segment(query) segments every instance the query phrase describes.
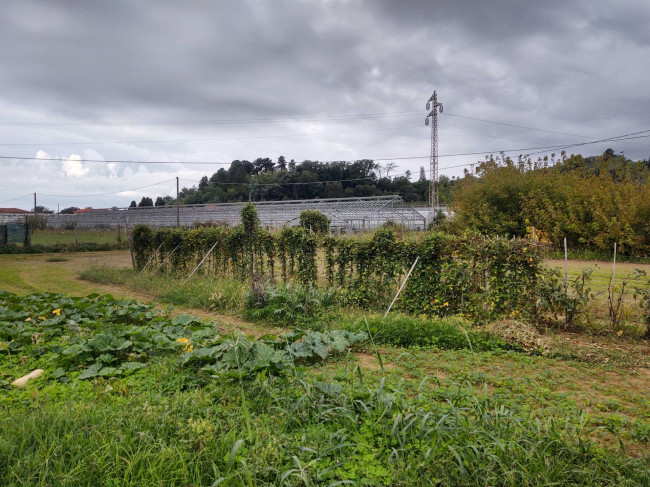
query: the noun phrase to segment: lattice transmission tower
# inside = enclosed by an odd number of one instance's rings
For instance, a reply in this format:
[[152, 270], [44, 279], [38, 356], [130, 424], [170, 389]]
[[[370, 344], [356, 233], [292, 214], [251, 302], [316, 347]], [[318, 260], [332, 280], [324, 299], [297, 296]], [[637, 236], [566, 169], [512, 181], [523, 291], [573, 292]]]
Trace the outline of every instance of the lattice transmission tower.
[[430, 179], [429, 202], [431, 207], [429, 217], [429, 221], [433, 221], [439, 208], [438, 185], [438, 112], [443, 113], [443, 105], [437, 99], [437, 94], [435, 90], [426, 105], [426, 109], [430, 111], [425, 119], [425, 125], [429, 125], [431, 119], [431, 145], [430, 168]]

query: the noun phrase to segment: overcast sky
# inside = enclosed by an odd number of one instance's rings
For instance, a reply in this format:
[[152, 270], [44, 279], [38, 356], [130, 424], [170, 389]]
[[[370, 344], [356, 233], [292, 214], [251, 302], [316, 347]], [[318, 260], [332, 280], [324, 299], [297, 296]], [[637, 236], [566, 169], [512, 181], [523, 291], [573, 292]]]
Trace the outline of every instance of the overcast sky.
[[[288, 159], [346, 160], [364, 158], [396, 158], [399, 167], [392, 175], [429, 166], [427, 158], [397, 160], [428, 155], [430, 131], [424, 124], [426, 102], [435, 88], [445, 108], [439, 120], [440, 174], [462, 175], [463, 167], [448, 168], [481, 160], [481, 155], [444, 157], [451, 154], [581, 143], [650, 129], [650, 1], [520, 1], [392, 1], [388, 0], [310, 1], [83, 1], [5, 1], [0, 10], [0, 206], [31, 209], [33, 191], [44, 206], [123, 206], [140, 197], [174, 194], [176, 175], [185, 187], [236, 159], [284, 156]], [[592, 156], [610, 147], [636, 160], [650, 157], [650, 138], [584, 145], [566, 151]], [[94, 163], [86, 160], [185, 161], [215, 162], [211, 165]], [[163, 181], [163, 185], [113, 195], [72, 198], [63, 196], [117, 192]], [[463, 118], [457, 115], [499, 122], [504, 125]], [[10, 157], [39, 157], [35, 160], [17, 160]]]

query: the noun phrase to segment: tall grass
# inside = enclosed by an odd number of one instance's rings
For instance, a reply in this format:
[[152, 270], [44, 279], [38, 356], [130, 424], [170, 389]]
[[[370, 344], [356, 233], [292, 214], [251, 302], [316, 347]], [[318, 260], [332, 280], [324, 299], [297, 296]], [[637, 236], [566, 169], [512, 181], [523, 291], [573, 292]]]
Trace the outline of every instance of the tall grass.
[[101, 266], [90, 268], [81, 272], [80, 278], [99, 283], [125, 285], [133, 291], [146, 293], [164, 302], [172, 304], [205, 309], [228, 310], [235, 310], [243, 308], [247, 284], [238, 281], [218, 279], [207, 276], [198, 276], [187, 281], [184, 276], [179, 278], [172, 275], [146, 272], [141, 274], [129, 269]]
[[508, 350], [514, 350], [518, 348], [507, 343], [495, 335], [483, 332], [472, 327], [470, 323], [459, 317], [441, 318], [434, 318], [413, 316], [400, 313], [393, 313], [384, 318], [381, 313], [357, 312], [348, 313], [337, 316], [329, 321], [328, 326], [337, 329], [344, 329], [350, 331], [366, 331], [371, 335], [375, 343], [395, 345], [405, 347], [420, 346], [451, 350], [469, 349], [475, 351]]
[[[102, 381], [90, 401], [71, 392], [67, 399], [43, 398], [35, 408], [31, 400], [21, 407], [5, 408], [0, 418], [0, 484], [5, 485], [274, 485], [452, 485], [475, 486], [572, 485], [587, 486], [604, 485], [633, 486], [648, 485], [650, 477], [648, 461], [621, 456], [601, 449], [587, 438], [586, 417], [577, 413], [557, 422], [539, 422], [476, 394], [472, 388], [454, 384], [420, 389], [414, 398], [383, 382], [363, 385], [351, 371], [335, 383], [301, 379], [264, 378], [242, 381], [208, 381], [204, 387], [192, 386], [193, 377], [185, 377], [169, 363], [152, 368], [153, 376], [139, 379], [146, 383], [114, 383], [110, 392]], [[248, 413], [242, 415], [242, 400]]]

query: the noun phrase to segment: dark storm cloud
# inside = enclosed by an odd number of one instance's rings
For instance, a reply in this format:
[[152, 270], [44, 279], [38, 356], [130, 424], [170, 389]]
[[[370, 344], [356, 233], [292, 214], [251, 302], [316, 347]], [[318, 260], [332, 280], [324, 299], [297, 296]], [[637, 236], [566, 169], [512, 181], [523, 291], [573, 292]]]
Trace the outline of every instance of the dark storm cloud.
[[[30, 156], [41, 150], [52, 156], [89, 158], [159, 160], [228, 160], [261, 156], [321, 159], [420, 155], [428, 153], [428, 134], [423, 125], [424, 103], [435, 88], [449, 113], [597, 137], [616, 135], [649, 128], [650, 92], [647, 88], [650, 65], [650, 4], [644, 1], [398, 1], [276, 1], [164, 2], [123, 0], [110, 2], [19, 2], [3, 4], [0, 14], [0, 121], [127, 120], [197, 120], [307, 117], [347, 114], [423, 110], [410, 117], [369, 120], [209, 126], [124, 126], [22, 127], [0, 126], [0, 143], [87, 141], [88, 146], [0, 146], [3, 154]], [[578, 138], [531, 131], [442, 116], [440, 153], [467, 152], [584, 141]], [[185, 171], [192, 178], [217, 169], [186, 166], [160, 167], [92, 166], [74, 162], [53, 167], [47, 182], [56, 181], [69, 192], [87, 191], [88, 178], [106, 188], [124, 188]], [[36, 190], [40, 180], [25, 162], [1, 166], [11, 194]], [[93, 141], [186, 139], [194, 137], [238, 138], [232, 141], [94, 145]], [[650, 140], [611, 144], [635, 159], [650, 155]], [[242, 140], [247, 137], [317, 133], [342, 132], [337, 136]], [[425, 160], [399, 162], [401, 169], [416, 171]], [[441, 166], [475, 161], [477, 157], [441, 161]], [[607, 144], [579, 149], [585, 153], [603, 152]]]
[[[2, 18], [3, 39], [2, 62], [7, 68], [6, 96], [43, 103], [56, 109], [84, 111], [101, 115], [104, 110], [176, 110], [197, 115], [231, 112], [238, 115], [283, 114], [288, 111], [309, 111], [309, 104], [291, 102], [287, 98], [290, 93], [306, 97], [318, 87], [354, 91], [360, 88], [359, 72], [364, 63], [342, 66], [340, 56], [362, 41], [359, 33], [338, 29], [335, 25], [320, 33], [314, 27], [314, 15], [320, 10], [298, 5], [283, 11], [262, 3], [232, 2], [189, 4], [185, 2], [174, 4], [134, 2], [81, 2], [76, 9], [57, 10], [52, 27], [41, 4], [28, 4], [18, 7], [20, 11]], [[319, 105], [319, 96], [314, 96], [314, 104]]]

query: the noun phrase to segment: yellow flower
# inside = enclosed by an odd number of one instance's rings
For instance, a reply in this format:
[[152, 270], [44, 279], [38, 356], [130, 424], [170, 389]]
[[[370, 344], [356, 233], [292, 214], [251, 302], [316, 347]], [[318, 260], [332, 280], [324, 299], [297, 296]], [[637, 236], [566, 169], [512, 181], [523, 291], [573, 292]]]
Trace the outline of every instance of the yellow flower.
[[446, 302], [442, 305], [444, 306], [448, 306], [449, 305], [448, 302]]
[[620, 336], [618, 337], [622, 336], [623, 332], [623, 330], [621, 330], [617, 332], [617, 336]]
[[41, 320], [45, 320], [47, 318], [44, 316], [39, 316], [38, 318]]
[[59, 316], [60, 316], [62, 308], [58, 308], [54, 310], [53, 309], [52, 314]]
[[28, 318], [24, 321], [29, 322], [33, 320], [30, 318]]
[[188, 353], [192, 352], [194, 347], [193, 346], [190, 339], [185, 337], [184, 337], [176, 339], [177, 343], [178, 342], [185, 345], [183, 349], [185, 351], [184, 352]]

